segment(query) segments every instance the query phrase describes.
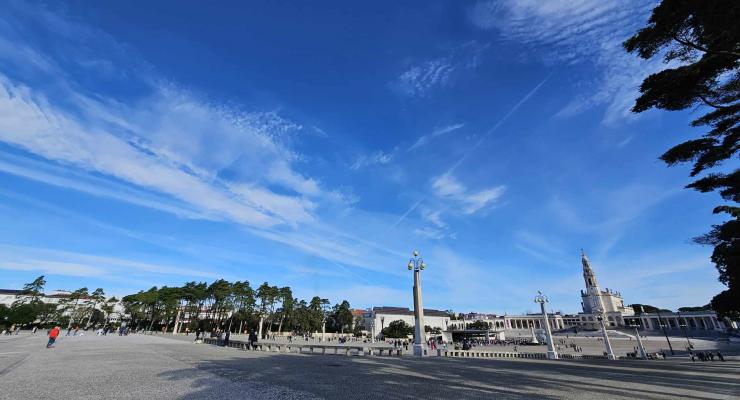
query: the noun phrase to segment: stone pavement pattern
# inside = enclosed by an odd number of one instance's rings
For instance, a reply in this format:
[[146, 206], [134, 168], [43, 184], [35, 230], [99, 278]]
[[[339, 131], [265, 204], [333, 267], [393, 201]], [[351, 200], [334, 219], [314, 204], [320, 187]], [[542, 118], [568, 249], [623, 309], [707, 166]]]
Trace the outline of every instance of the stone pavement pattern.
[[140, 399], [307, 399], [318, 398], [341, 399], [431, 398], [572, 399], [600, 398], [661, 399], [731, 399], [740, 396], [740, 361], [693, 363], [685, 359], [653, 361], [589, 361], [501, 360], [385, 358], [282, 354], [243, 351], [191, 343], [159, 336], [132, 335], [127, 337], [111, 336], [62, 337], [55, 349], [45, 350], [45, 336], [24, 336], [0, 339], [0, 399], [62, 398], [89, 399], [125, 398]]

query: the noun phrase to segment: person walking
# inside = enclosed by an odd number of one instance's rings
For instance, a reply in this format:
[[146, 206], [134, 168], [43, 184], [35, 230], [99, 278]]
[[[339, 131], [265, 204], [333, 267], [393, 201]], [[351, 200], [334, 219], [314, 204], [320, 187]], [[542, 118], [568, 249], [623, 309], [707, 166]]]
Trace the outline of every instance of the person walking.
[[717, 352], [717, 356], [720, 361], [723, 362], [725, 361], [723, 356], [718, 350]]
[[228, 347], [229, 342], [230, 338], [230, 330], [226, 330], [224, 341], [224, 346], [227, 347]]
[[250, 345], [250, 349], [254, 350], [255, 349], [255, 345], [258, 339], [257, 335], [254, 330], [253, 330], [249, 332], [248, 338]]
[[60, 327], [58, 326], [53, 327], [48, 334], [49, 340], [46, 347], [48, 348], [52, 348], [55, 346], [53, 346], [58, 336], [60, 331]]

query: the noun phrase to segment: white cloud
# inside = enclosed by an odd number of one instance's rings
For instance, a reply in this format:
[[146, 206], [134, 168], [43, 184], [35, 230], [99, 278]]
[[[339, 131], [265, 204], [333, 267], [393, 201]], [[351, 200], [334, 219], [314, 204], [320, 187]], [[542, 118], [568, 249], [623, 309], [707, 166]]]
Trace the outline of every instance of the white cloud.
[[394, 159], [397, 149], [390, 152], [386, 152], [379, 150], [375, 152], [368, 155], [362, 155], [349, 167], [353, 170], [357, 170], [368, 167], [376, 165], [384, 165], [390, 163]]
[[504, 185], [495, 186], [477, 191], [469, 191], [466, 187], [450, 174], [444, 174], [434, 179], [432, 183], [432, 187], [435, 194], [439, 197], [452, 200], [458, 203], [463, 214], [473, 214], [480, 210], [492, 205], [502, 196], [506, 189]]
[[505, 40], [523, 44], [528, 47], [527, 55], [533, 54], [547, 64], [569, 64], [590, 63], [600, 71], [597, 80], [582, 82], [584, 94], [578, 96], [563, 107], [556, 115], [560, 117], [570, 117], [600, 105], [607, 105], [603, 120], [604, 124], [613, 124], [636, 117], [629, 111], [637, 95], [641, 80], [662, 65], [659, 61], [653, 62], [644, 62], [625, 52], [620, 44], [643, 26], [656, 1], [642, 0], [635, 2], [627, 2], [616, 0], [606, 0], [597, 2], [586, 0], [554, 0], [545, 2], [533, 0], [505, 0], [501, 1], [480, 1], [468, 11], [471, 22], [480, 29], [496, 29]]
[[[25, 43], [21, 34], [0, 51], [0, 62], [35, 70], [32, 77], [7, 71], [0, 72], [0, 141], [22, 151], [0, 154], [0, 171], [108, 199], [127, 202], [185, 217], [234, 222], [252, 234], [299, 250], [320, 268], [330, 275], [332, 271], [362, 284], [343, 288], [334, 298], [377, 299], [378, 293], [392, 299], [408, 299], [407, 293], [380, 286], [406, 272], [396, 265], [408, 255], [397, 252], [398, 248], [411, 249], [415, 236], [388, 231], [392, 216], [381, 213], [342, 209], [336, 213], [322, 212], [334, 202], [345, 204], [358, 201], [348, 188], [328, 188], [298, 168], [301, 157], [291, 147], [294, 134], [310, 131], [322, 135], [320, 128], [305, 127], [274, 111], [245, 111], [236, 106], [224, 106], [151, 75], [151, 69], [140, 75], [126, 70], [128, 60], [99, 60], [95, 63], [83, 62], [89, 67], [101, 62], [119, 69], [118, 73], [138, 89], [136, 97], [115, 98], [88, 91], [64, 70], [67, 65]], [[0, 267], [68, 274], [122, 280], [130, 275], [165, 274], [187, 277], [228, 278], [206, 266], [180, 267], [69, 252], [56, 252], [46, 249], [9, 252], [0, 250]], [[224, 254], [222, 249], [184, 242], [181, 250], [202, 261], [215, 251], [219, 257], [243, 261], [243, 253]], [[471, 68], [477, 64], [477, 51], [472, 44], [456, 62], [455, 70]], [[370, 155], [361, 165], [390, 163], [399, 149]], [[65, 30], [67, 62], [77, 58], [76, 32]], [[438, 85], [446, 79], [443, 67], [432, 80]], [[35, 56], [32, 63], [24, 66], [23, 54]], [[109, 37], [103, 47], [117, 47]], [[54, 30], [64, 30], [65, 20]], [[21, 44], [30, 51], [16, 51]], [[434, 135], [447, 133], [437, 130]]]
[[417, 235], [424, 238], [429, 239], [439, 240], [445, 238], [445, 234], [444, 231], [431, 228], [425, 227], [423, 228], [414, 228], [413, 233]]
[[163, 265], [113, 257], [67, 251], [62, 251], [44, 248], [0, 244], [0, 269], [27, 271], [36, 271], [43, 274], [85, 277], [90, 276], [112, 278], [134, 275], [141, 272], [157, 274], [207, 278], [211, 279], [222, 278], [222, 274], [213, 273], [206, 271], [202, 268], [186, 268], [178, 266]]
[[444, 87], [449, 83], [451, 75], [457, 68], [455, 64], [448, 58], [442, 58], [424, 62], [411, 68], [400, 75], [397, 80], [398, 88], [402, 94], [411, 97], [417, 96], [422, 97], [426, 96], [432, 88], [439, 86]]
[[312, 126], [312, 132], [317, 136], [323, 138], [328, 138], [328, 136], [329, 136], [327, 132], [319, 127], [315, 126]]
[[[45, 96], [23, 85], [13, 83], [6, 77], [0, 75], [0, 140], [56, 162], [95, 172], [171, 196], [192, 206], [202, 214], [253, 226], [270, 226], [282, 223], [295, 223], [309, 220], [314, 203], [300, 197], [276, 194], [263, 187], [257, 188], [261, 176], [269, 183], [280, 185], [302, 195], [319, 196], [321, 191], [316, 182], [292, 170], [288, 152], [266, 133], [275, 134], [286, 128], [286, 123], [277, 117], [246, 114], [241, 116], [229, 115], [198, 103], [186, 94], [158, 96], [146, 100], [138, 109], [153, 112], [146, 117], [135, 111], [128, 126], [118, 128], [137, 130], [123, 137], [111, 125], [111, 111], [102, 116], [93, 114], [82, 120], [50, 103]], [[266, 174], [247, 174], [234, 184], [218, 179], [216, 174], [237, 159], [256, 165], [267, 165]], [[127, 119], [128, 109], [119, 109], [115, 119]], [[98, 101], [86, 98], [85, 103], [104, 108]], [[95, 112], [96, 107], [87, 107], [87, 113]], [[172, 88], [164, 92], [171, 94]]]
[[422, 214], [422, 217], [434, 225], [439, 228], [446, 228], [447, 224], [441, 219], [442, 210], [430, 211], [425, 208], [421, 210]]
[[489, 45], [482, 45], [472, 40], [453, 50], [447, 56], [424, 61], [412, 66], [398, 76], [392, 85], [397, 92], [407, 97], [428, 97], [434, 89], [447, 87], [451, 84], [456, 74], [462, 71], [478, 67], [480, 55]]
[[418, 138], [417, 141], [408, 148], [407, 151], [412, 151], [429, 143], [433, 139], [437, 137], [454, 131], [462, 128], [466, 125], [463, 123], [458, 123], [446, 126], [437, 128], [430, 133], [431, 134], [424, 135]]

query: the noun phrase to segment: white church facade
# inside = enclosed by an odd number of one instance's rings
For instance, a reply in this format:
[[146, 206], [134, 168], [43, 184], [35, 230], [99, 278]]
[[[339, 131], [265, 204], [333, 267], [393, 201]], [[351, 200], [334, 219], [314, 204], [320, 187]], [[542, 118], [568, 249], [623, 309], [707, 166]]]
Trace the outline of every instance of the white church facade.
[[[586, 254], [582, 252], [581, 257], [582, 271], [585, 289], [580, 291], [582, 312], [575, 314], [548, 313], [548, 322], [552, 331], [577, 330], [600, 330], [599, 318], [604, 318], [605, 325], [608, 329], [629, 328], [637, 327], [642, 330], [684, 330], [688, 333], [695, 334], [701, 331], [724, 331], [726, 327], [724, 322], [718, 319], [715, 312], [709, 310], [686, 312], [675, 312], [637, 313], [632, 307], [625, 305], [621, 292], [607, 288], [602, 290], [595, 272]], [[471, 325], [479, 321], [485, 322], [488, 326], [487, 332], [498, 335], [502, 332], [507, 332], [511, 335], [525, 335], [533, 329], [538, 330], [543, 328], [541, 314], [502, 315], [473, 313], [465, 314], [459, 319], [445, 311], [425, 309], [425, 325], [446, 332], [451, 332], [471, 330]], [[375, 307], [364, 311], [362, 315], [366, 331], [377, 336], [391, 321], [402, 320], [412, 327], [415, 323], [413, 311], [407, 308], [395, 307]]]
[[691, 331], [700, 330], [715, 330], [720, 331], [725, 329], [724, 323], [718, 319], [715, 312], [710, 310], [689, 312], [667, 312], [645, 313], [636, 314], [632, 307], [625, 306], [621, 293], [609, 289], [601, 290], [595, 273], [587, 256], [582, 252], [581, 257], [585, 290], [581, 290], [581, 298], [582, 312], [575, 316], [567, 316], [568, 325], [587, 330], [599, 329], [599, 318], [603, 314], [606, 326], [614, 328], [618, 327], [625, 328], [636, 326], [640, 329], [653, 330], [670, 329], [683, 329]]

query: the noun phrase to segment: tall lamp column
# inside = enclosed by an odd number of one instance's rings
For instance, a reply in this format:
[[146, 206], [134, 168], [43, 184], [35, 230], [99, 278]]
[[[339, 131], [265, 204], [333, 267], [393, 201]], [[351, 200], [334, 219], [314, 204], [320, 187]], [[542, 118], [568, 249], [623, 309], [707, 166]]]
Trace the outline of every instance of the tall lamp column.
[[420, 256], [418, 251], [414, 250], [412, 257], [407, 265], [408, 269], [414, 271], [414, 281], [413, 292], [414, 304], [415, 326], [415, 331], [413, 349], [414, 356], [426, 356], [426, 344], [424, 326], [424, 320], [422, 298], [420, 278], [420, 271], [426, 268], [426, 264]]
[[[545, 305], [550, 300], [538, 290], [538, 294], [533, 301], [540, 304], [543, 321], [546, 337], [547, 345], [548, 349], [547, 354], [548, 359], [558, 359], [558, 354], [555, 350], [552, 336]], [[534, 332], [534, 328], [532, 328], [532, 332]]]

